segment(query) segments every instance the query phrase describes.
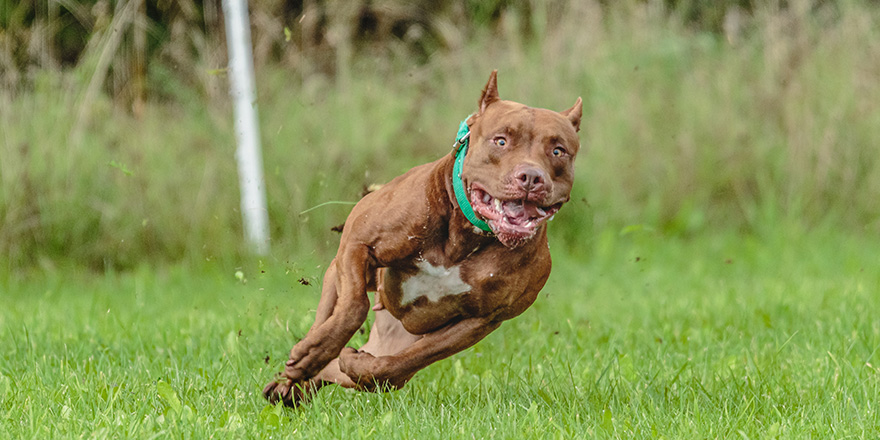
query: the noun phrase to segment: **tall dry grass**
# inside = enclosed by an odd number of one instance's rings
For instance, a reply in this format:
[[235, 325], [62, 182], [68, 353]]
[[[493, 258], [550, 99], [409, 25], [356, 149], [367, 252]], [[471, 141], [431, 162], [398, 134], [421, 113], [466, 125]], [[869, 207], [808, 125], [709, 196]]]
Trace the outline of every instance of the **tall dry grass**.
[[[873, 235], [878, 232], [880, 108], [880, 45], [877, 7], [856, 0], [829, 4], [798, 1], [728, 15], [724, 32], [714, 33], [695, 27], [679, 12], [656, 2], [570, 2], [532, 2], [529, 9], [503, 7], [487, 26], [468, 27], [449, 19], [454, 10], [424, 23], [444, 41], [423, 54], [413, 53], [404, 38], [360, 47], [314, 46], [312, 53], [283, 45], [286, 25], [292, 40], [307, 34], [311, 18], [256, 28], [279, 33], [270, 45], [255, 34], [256, 51], [269, 46], [259, 72], [259, 99], [274, 253], [279, 260], [311, 250], [325, 256], [333, 251], [337, 237], [328, 229], [343, 221], [349, 205], [335, 204], [304, 212], [327, 201], [356, 201], [365, 185], [385, 181], [414, 165], [447, 153], [456, 126], [473, 108], [490, 69], [499, 68], [502, 97], [550, 108], [565, 109], [580, 95], [586, 103], [574, 199], [552, 224], [552, 234], [573, 251], [584, 250], [599, 231], [641, 228], [686, 235], [724, 227], [764, 234], [785, 225], [847, 228]], [[103, 46], [97, 42], [74, 69], [35, 69], [28, 86], [0, 91], [0, 253], [7, 268], [75, 263], [97, 268], [131, 267], [146, 262], [237, 258], [243, 251], [226, 82], [215, 44], [190, 67], [197, 78], [182, 78], [165, 64], [153, 59], [146, 67], [151, 85], [162, 92], [148, 97], [138, 111], [109, 89], [83, 100]]]

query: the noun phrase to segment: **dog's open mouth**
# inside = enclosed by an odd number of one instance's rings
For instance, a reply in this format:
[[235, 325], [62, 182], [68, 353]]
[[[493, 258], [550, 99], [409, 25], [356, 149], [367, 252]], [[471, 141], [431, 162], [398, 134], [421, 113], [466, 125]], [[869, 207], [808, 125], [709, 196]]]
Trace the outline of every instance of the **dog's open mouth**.
[[561, 207], [562, 203], [546, 206], [542, 206], [535, 202], [523, 199], [504, 200], [494, 197], [481, 187], [473, 185], [470, 190], [470, 199], [474, 211], [484, 219], [498, 239], [507, 247], [516, 247], [531, 238], [542, 223], [554, 215]]

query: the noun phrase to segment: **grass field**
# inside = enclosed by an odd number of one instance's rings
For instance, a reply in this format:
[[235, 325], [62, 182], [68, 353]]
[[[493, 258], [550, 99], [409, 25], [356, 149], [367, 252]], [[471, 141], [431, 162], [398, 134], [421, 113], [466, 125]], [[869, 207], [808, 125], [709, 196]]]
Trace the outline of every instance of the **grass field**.
[[[261, 387], [280, 367], [291, 344], [307, 330], [318, 298], [322, 262], [291, 257], [290, 261], [254, 261], [241, 268], [208, 263], [200, 270], [143, 268], [122, 274], [86, 275], [71, 270], [7, 275], [3, 280], [4, 306], [0, 311], [0, 409], [0, 438], [243, 438], [260, 437], [357, 438], [874, 438], [880, 435], [880, 319], [878, 258], [875, 246], [862, 238], [832, 231], [804, 233], [781, 231], [765, 237], [718, 233], [689, 238], [672, 238], [640, 228], [598, 234], [586, 253], [572, 254], [557, 251], [553, 277], [532, 309], [502, 327], [472, 349], [430, 366], [401, 391], [384, 394], [355, 393], [329, 386], [310, 405], [294, 411], [268, 406], [260, 395]], [[563, 249], [554, 238], [552, 249]]]

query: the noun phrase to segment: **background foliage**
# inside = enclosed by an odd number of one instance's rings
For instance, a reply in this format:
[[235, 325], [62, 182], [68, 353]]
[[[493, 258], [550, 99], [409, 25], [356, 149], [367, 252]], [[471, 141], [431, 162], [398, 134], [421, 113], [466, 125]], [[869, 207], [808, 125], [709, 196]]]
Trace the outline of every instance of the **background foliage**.
[[[877, 200], [880, 190], [880, 29], [876, 4], [865, 1], [621, 1], [419, 1], [288, 2], [268, 0], [250, 4], [274, 253], [281, 260], [294, 249], [314, 249], [322, 258], [334, 251], [336, 236], [328, 230], [343, 221], [350, 205], [330, 205], [302, 213], [326, 201], [356, 201], [365, 186], [386, 181], [414, 165], [445, 154], [458, 121], [472, 111], [490, 69], [499, 68], [501, 97], [563, 110], [579, 95], [585, 97], [584, 143], [573, 200], [550, 229], [571, 250], [581, 250], [601, 232], [647, 230], [685, 236], [707, 230], [736, 230], [759, 235], [768, 227], [841, 228], [873, 236], [880, 230]], [[0, 254], [7, 269], [83, 264], [96, 269], [133, 267], [142, 262], [236, 258], [242, 251], [230, 108], [227, 100], [222, 15], [218, 1], [0, 1]]]

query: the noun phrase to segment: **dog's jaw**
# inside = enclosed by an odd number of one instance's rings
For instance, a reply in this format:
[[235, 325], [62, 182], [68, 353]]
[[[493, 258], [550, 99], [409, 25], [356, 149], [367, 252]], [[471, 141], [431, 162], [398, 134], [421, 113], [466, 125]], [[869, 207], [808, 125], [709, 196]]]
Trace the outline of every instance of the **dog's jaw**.
[[475, 183], [470, 186], [469, 194], [471, 203], [475, 212], [486, 221], [494, 234], [503, 245], [509, 248], [515, 248], [523, 244], [535, 236], [541, 225], [549, 219], [559, 210], [563, 203], [545, 204], [524, 198], [503, 199], [492, 195], [481, 185]]

